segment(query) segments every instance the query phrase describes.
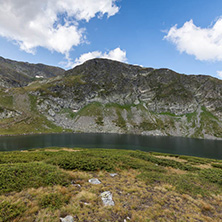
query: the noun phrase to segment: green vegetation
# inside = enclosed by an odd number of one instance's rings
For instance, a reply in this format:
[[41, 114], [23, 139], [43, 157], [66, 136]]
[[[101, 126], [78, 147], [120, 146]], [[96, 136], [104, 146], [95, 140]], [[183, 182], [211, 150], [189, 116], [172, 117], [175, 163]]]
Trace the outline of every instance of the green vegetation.
[[[60, 217], [71, 215], [81, 221], [122, 221], [128, 217], [134, 222], [147, 220], [154, 221], [184, 221], [196, 219], [204, 222], [210, 218], [217, 222], [221, 220], [222, 177], [221, 160], [214, 160], [203, 158], [156, 153], [149, 153], [138, 151], [95, 149], [73, 149], [53, 147], [42, 149], [35, 149], [21, 152], [17, 151], [0, 153], [0, 221], [21, 221], [26, 222], [34, 220], [47, 222], [58, 221]], [[110, 190], [113, 195], [115, 206], [108, 208], [103, 207], [100, 196], [101, 192]], [[98, 178], [102, 183], [98, 185], [92, 185], [87, 181], [91, 178]], [[117, 172], [117, 176], [111, 177], [108, 172]]]
[[121, 113], [119, 110], [120, 109], [116, 109], [117, 119], [112, 121], [117, 125], [115, 126], [117, 126], [121, 128], [122, 129], [126, 129], [124, 130], [128, 129], [126, 127], [126, 122]]
[[[50, 121], [43, 115], [38, 112], [37, 107], [37, 96], [32, 95], [27, 93], [23, 88], [14, 88], [16, 89], [11, 89], [10, 93], [0, 92], [0, 111], [6, 109], [14, 111], [18, 111], [18, 115], [13, 117], [4, 119], [0, 119], [0, 135], [21, 134], [44, 133], [53, 133], [62, 132], [65, 130], [61, 127], [57, 126]], [[14, 96], [10, 96], [11, 93]]]
[[135, 107], [139, 105], [131, 104], [127, 104], [121, 105], [117, 103], [109, 103], [104, 106], [107, 108], [115, 108], [121, 110], [125, 110], [123, 109], [128, 110], [132, 109], [131, 108], [131, 107]]
[[2, 200], [4, 201], [0, 202], [0, 222], [12, 221], [12, 220], [21, 216], [26, 209], [23, 203], [19, 202], [15, 203], [13, 203], [6, 201]]
[[211, 165], [214, 167], [221, 169], [222, 169], [222, 164], [218, 164], [212, 163]]
[[143, 121], [142, 124], [141, 122], [139, 126], [142, 130], [147, 131], [154, 130], [158, 129], [158, 128], [157, 124], [149, 122], [150, 121]]
[[12, 107], [13, 105], [13, 97], [7, 93], [3, 92], [5, 91], [0, 90], [0, 106], [3, 107], [7, 108], [9, 109], [14, 107]]
[[206, 107], [202, 106], [201, 108], [203, 112], [202, 111], [202, 116], [206, 118], [208, 118], [206, 117], [212, 118], [216, 120], [217, 120], [219, 119], [206, 109]]
[[62, 127], [59, 127], [54, 124], [48, 120], [43, 116], [39, 115], [35, 115], [31, 116], [27, 115], [28, 116], [22, 116], [16, 120], [11, 118], [9, 119], [0, 120], [0, 134], [2, 135], [15, 134], [22, 134], [29, 133], [27, 134], [36, 133], [53, 133], [62, 132], [64, 131]]
[[[175, 154], [166, 154], [155, 152], [151, 152], [149, 153], [155, 156], [173, 157], [175, 157], [178, 161], [183, 160], [185, 160], [185, 162], [195, 166], [196, 165], [203, 164], [207, 164], [215, 162], [222, 162], [222, 160], [217, 160], [206, 158], [190, 156], [179, 155]], [[214, 165], [213, 163], [212, 165]]]
[[31, 91], [39, 91], [43, 97], [44, 96], [50, 95], [56, 97], [57, 97], [61, 95], [63, 90], [64, 90], [64, 86], [67, 87], [73, 87], [80, 84], [84, 84], [84, 82], [81, 78], [83, 77], [81, 75], [78, 75], [74, 76], [66, 76], [62, 78], [61, 77], [61, 76], [55, 78], [51, 78], [46, 82], [36, 81], [32, 83], [28, 86], [24, 87], [28, 92]]
[[30, 108], [32, 112], [37, 112], [37, 107], [36, 106], [37, 100], [37, 96], [31, 95], [29, 95], [30, 104]]
[[63, 83], [61, 84], [63, 84], [67, 87], [71, 87], [76, 85], [79, 84], [84, 84], [84, 81], [82, 79], [82, 75], [76, 75], [72, 76], [65, 76], [63, 79]]
[[[166, 112], [162, 112], [158, 114], [162, 115], [166, 115], [174, 117], [175, 117], [179, 116], [175, 114], [174, 113]], [[178, 115], [180, 116], [182, 115]]]
[[103, 107], [101, 103], [97, 102], [92, 102], [94, 103], [91, 103], [87, 105], [77, 112], [76, 115], [83, 116], [101, 116], [102, 114], [102, 109]]
[[157, 83], [156, 85], [157, 87], [157, 92], [156, 94], [158, 99], [163, 99], [167, 98], [167, 101], [173, 102], [175, 101], [175, 97], [178, 100], [183, 100], [188, 101], [191, 96], [191, 92], [189, 91], [185, 88], [179, 82], [179, 76], [176, 77], [178, 78], [176, 78], [170, 82], [166, 84], [161, 83]]
[[186, 115], [188, 122], [191, 122], [197, 115], [197, 113], [195, 112], [191, 113], [187, 113]]
[[104, 126], [103, 117], [102, 116], [98, 116], [96, 120], [96, 124], [102, 126]]
[[[44, 151], [45, 152], [34, 152], [30, 150], [31, 151], [23, 152], [18, 151], [8, 152], [1, 152], [0, 155], [0, 164], [9, 164], [22, 163], [26, 163], [39, 162], [56, 156], [61, 154], [57, 152], [56, 153]], [[49, 148], [52, 149], [54, 148]]]
[[36, 188], [38, 187], [59, 184], [63, 185], [68, 184], [69, 179], [68, 175], [64, 173], [56, 167], [42, 163], [17, 163], [15, 164], [1, 164], [0, 167], [0, 194], [9, 192], [14, 191], [20, 191], [26, 188], [32, 187]]
[[[28, 172], [32, 167], [36, 169], [35, 175], [37, 175], [38, 170], [42, 169], [47, 170], [54, 170], [58, 169], [48, 167], [54, 165], [66, 170], [98, 171], [99, 170], [114, 171], [118, 168], [123, 170], [126, 169], [138, 169], [147, 171], [160, 172], [165, 173], [165, 167], [170, 167], [174, 169], [191, 172], [207, 172], [208, 168], [203, 170], [197, 166], [200, 164], [215, 164], [216, 160], [213, 160], [195, 157], [172, 155], [168, 154], [150, 153], [146, 153], [139, 151], [108, 150], [102, 149], [92, 149], [94, 150], [81, 149], [75, 152], [67, 152], [58, 148], [54, 148], [55, 152], [40, 150], [36, 153], [34, 150], [27, 152], [4, 152], [0, 154], [0, 158], [1, 168], [5, 175], [12, 172], [16, 171], [17, 175], [25, 170]], [[211, 168], [210, 172], [220, 175], [222, 172], [220, 169], [215, 169]], [[50, 184], [50, 177], [49, 180], [46, 184]], [[36, 163], [44, 161], [45, 163]], [[217, 165], [221, 162], [218, 160]], [[9, 166], [5, 163], [11, 164]], [[53, 151], [53, 148], [49, 149]], [[28, 178], [31, 175], [27, 175]], [[12, 181], [15, 178], [11, 178]], [[33, 161], [37, 162], [33, 163]], [[219, 179], [218, 182], [220, 184]], [[159, 158], [164, 157], [166, 158]]]
[[203, 131], [204, 129], [205, 133], [211, 135], [213, 131], [215, 137], [222, 137], [222, 129], [219, 122], [217, 117], [216, 117], [204, 107], [201, 108], [200, 119], [200, 127], [197, 128], [193, 136], [198, 138], [203, 137]]
[[215, 183], [221, 185], [222, 185], [222, 170], [220, 169], [205, 169], [201, 171], [200, 172], [200, 176], [201, 176], [206, 179], [210, 182]]
[[[141, 173], [138, 177], [146, 182], [146, 184], [170, 184], [175, 187], [176, 191], [182, 194], [188, 194], [192, 196], [201, 195], [205, 196], [210, 194], [210, 192], [208, 192], [208, 185], [205, 180], [200, 180], [200, 176], [198, 176], [194, 174], [189, 173], [180, 175], [171, 175], [169, 178], [169, 175], [165, 173], [157, 173], [150, 171], [152, 172], [145, 172]], [[212, 186], [212, 189], [216, 189], [213, 191], [216, 193], [217, 186]]]
[[68, 197], [61, 195], [63, 194], [56, 192], [58, 193], [52, 193], [46, 194], [41, 196], [39, 200], [39, 203], [38, 203], [40, 207], [44, 208], [48, 208], [52, 210], [58, 209], [62, 207], [64, 204], [68, 204], [69, 200], [69, 198], [66, 198]]
[[[183, 115], [176, 115], [173, 113], [168, 112], [154, 113], [152, 114], [161, 115], [165, 115], [171, 118], [165, 119], [164, 124], [164, 128], [166, 129], [170, 127], [175, 127], [174, 125], [174, 121], [184, 116], [186, 116], [188, 124], [189, 123], [191, 123], [191, 126], [187, 126], [187, 128], [196, 128], [195, 132], [194, 133], [191, 137], [196, 138], [204, 138], [203, 131], [207, 134], [211, 135], [213, 131], [214, 132], [214, 136], [217, 137], [222, 137], [222, 131], [219, 122], [218, 118], [209, 111], [203, 106], [200, 113], [199, 120], [198, 119], [198, 115], [197, 111]], [[147, 123], [147, 129], [151, 128], [152, 129], [163, 129], [163, 128], [159, 123], [155, 128], [155, 124], [151, 126], [150, 127]], [[198, 121], [200, 125], [198, 128], [197, 125]]]
[[141, 152], [134, 152], [136, 153], [132, 153], [131, 156], [142, 159], [148, 161], [149, 161], [158, 165], [166, 167], [171, 167], [177, 169], [191, 171], [195, 171], [199, 170], [198, 168], [194, 167], [189, 164], [186, 163], [186, 164], [176, 161], [177, 160], [165, 159], [157, 158], [149, 154], [148, 154]]

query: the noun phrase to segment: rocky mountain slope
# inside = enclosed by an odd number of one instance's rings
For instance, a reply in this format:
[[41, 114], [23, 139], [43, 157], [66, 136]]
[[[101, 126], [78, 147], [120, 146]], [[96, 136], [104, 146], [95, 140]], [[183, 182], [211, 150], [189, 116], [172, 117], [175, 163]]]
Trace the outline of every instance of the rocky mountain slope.
[[53, 77], [64, 74], [64, 70], [60, 68], [41, 64], [32, 64], [23, 62], [19, 62], [7, 59], [5, 59], [2, 57], [0, 57], [0, 86], [7, 87], [17, 87], [24, 86], [38, 78], [46, 78]]
[[[161, 69], [143, 68], [105, 59], [94, 59], [88, 61], [83, 64], [65, 72], [64, 74], [53, 78], [36, 81], [23, 88], [3, 89], [0, 95], [11, 98], [10, 106], [6, 109], [4, 104], [0, 103], [2, 107], [2, 123], [0, 120], [0, 133], [18, 133], [19, 129], [24, 128], [26, 133], [50, 132], [58, 131], [91, 132], [124, 133], [133, 133], [147, 135], [162, 135], [183, 136], [187, 137], [221, 139], [222, 137], [222, 81], [209, 76], [199, 75], [182, 75], [168, 69]], [[1, 130], [1, 124], [5, 124], [6, 130]], [[6, 118], [8, 109], [12, 113]], [[15, 93], [21, 99], [15, 98]]]

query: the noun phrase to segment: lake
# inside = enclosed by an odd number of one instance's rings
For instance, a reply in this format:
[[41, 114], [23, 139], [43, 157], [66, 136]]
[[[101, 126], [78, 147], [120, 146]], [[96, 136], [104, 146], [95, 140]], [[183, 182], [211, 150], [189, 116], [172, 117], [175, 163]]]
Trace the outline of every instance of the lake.
[[193, 139], [189, 138], [173, 137], [147, 136], [135, 135], [105, 134], [83, 133], [65, 133], [61, 134], [44, 134], [34, 135], [12, 136], [0, 136], [0, 151], [26, 150], [32, 148], [41, 148], [53, 146], [64, 147], [72, 147], [95, 148], [108, 148], [123, 149], [134, 150], [151, 151], [168, 153], [186, 155], [204, 157], [211, 158], [222, 159], [222, 141], [214, 140]]

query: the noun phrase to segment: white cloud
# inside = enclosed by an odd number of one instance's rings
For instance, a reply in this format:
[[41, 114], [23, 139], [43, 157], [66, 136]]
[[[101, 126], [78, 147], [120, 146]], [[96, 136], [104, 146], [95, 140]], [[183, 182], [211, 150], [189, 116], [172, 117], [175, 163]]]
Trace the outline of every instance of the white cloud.
[[75, 59], [74, 65], [73, 63], [72, 65], [73, 67], [81, 64], [88, 60], [95, 58], [105, 58], [114, 60], [122, 62], [126, 62], [127, 60], [126, 55], [126, 51], [119, 49], [121, 48], [117, 48], [108, 52], [103, 53], [100, 51], [95, 51], [86, 53], [81, 55], [79, 58]]
[[217, 71], [217, 74], [220, 79], [222, 79], [222, 71]]
[[84, 20], [87, 22], [92, 18], [96, 16], [100, 18], [105, 14], [109, 17], [115, 15], [119, 9], [115, 4], [116, 0], [0, 0], [0, 36], [13, 40], [20, 46], [20, 49], [30, 53], [34, 53], [36, 48], [40, 46], [60, 53], [68, 55], [73, 46], [79, 45], [84, 39], [84, 29], [80, 29], [78, 23], [79, 21]]
[[190, 55], [194, 55], [197, 60], [206, 61], [222, 61], [222, 18], [220, 18], [210, 27], [206, 28], [202, 28], [195, 25], [192, 20], [186, 22], [180, 29], [176, 25], [171, 28], [168, 33], [164, 38], [176, 45], [177, 48], [181, 53], [184, 52]]

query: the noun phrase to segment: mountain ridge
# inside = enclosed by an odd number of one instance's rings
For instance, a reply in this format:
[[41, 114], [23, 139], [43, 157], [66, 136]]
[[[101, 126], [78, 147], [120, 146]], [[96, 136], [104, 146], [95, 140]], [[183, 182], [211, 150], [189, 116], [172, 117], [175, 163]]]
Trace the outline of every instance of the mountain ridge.
[[[8, 89], [10, 96], [14, 98], [14, 92], [20, 95], [21, 106], [17, 103], [17, 109], [20, 113], [24, 113], [32, 119], [35, 116], [41, 119], [39, 128], [32, 129], [28, 128], [26, 133], [50, 132], [54, 132], [50, 127], [60, 131], [83, 132], [128, 133], [147, 135], [176, 136], [215, 139], [222, 139], [222, 103], [221, 99], [222, 91], [222, 81], [210, 76], [200, 75], [191, 75], [179, 74], [169, 69], [157, 69], [140, 67], [106, 59], [92, 59], [74, 68], [64, 72], [64, 74], [47, 79], [38, 80], [30, 83], [22, 88]], [[11, 109], [13, 109], [16, 104], [12, 98]], [[13, 131], [13, 127], [9, 127], [9, 131]], [[27, 104], [26, 100], [29, 100], [29, 104]], [[4, 106], [0, 104], [4, 111]], [[24, 111], [24, 107], [29, 107]], [[0, 132], [5, 133], [4, 129]], [[24, 114], [16, 114], [18, 116]], [[23, 124], [27, 125], [23, 120]], [[6, 121], [7, 118], [2, 118]], [[14, 117], [12, 113], [12, 120]]]
[[61, 75], [66, 71], [61, 68], [47, 65], [45, 65], [40, 63], [36, 64], [25, 62], [19, 62], [1, 57], [0, 58], [0, 85], [4, 87], [19, 87], [24, 86], [37, 79], [38, 78], [45, 78], [54, 77], [60, 75]]

